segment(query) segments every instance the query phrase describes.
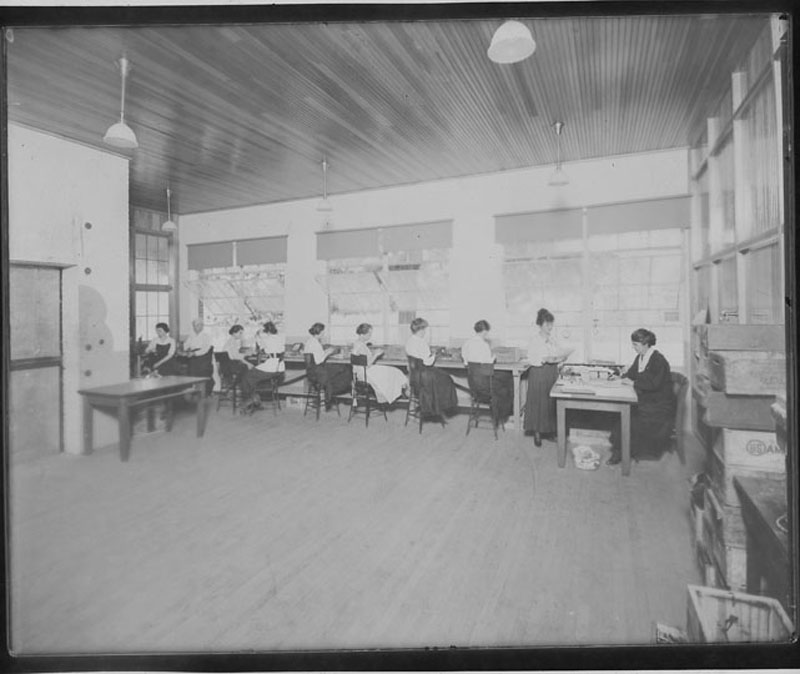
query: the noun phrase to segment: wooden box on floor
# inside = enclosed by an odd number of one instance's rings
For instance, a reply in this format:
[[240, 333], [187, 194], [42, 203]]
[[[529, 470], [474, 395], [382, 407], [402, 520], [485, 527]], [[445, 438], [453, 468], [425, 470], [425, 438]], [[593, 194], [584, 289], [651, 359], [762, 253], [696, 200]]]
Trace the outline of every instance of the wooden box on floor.
[[718, 499], [722, 504], [740, 506], [739, 498], [734, 486], [733, 480], [737, 476], [779, 479], [786, 479], [782, 472], [758, 470], [749, 467], [726, 463], [713, 451], [709, 456], [708, 468], [713, 490]]
[[785, 351], [785, 325], [779, 325], [707, 324], [695, 325], [693, 331], [696, 336], [697, 351], [704, 356], [713, 351], [731, 350], [736, 351]]
[[736, 466], [741, 468], [771, 473], [786, 473], [786, 453], [778, 446], [775, 431], [760, 431], [740, 430], [724, 428], [717, 436], [713, 445], [713, 454], [728, 466]]
[[709, 375], [713, 389], [734, 395], [778, 395], [786, 392], [786, 357], [784, 352], [738, 351], [711, 351], [708, 358]]
[[778, 601], [771, 598], [693, 585], [689, 585], [687, 605], [687, 637], [689, 641], [703, 643], [752, 642], [756, 643], [775, 642], [786, 642], [790, 640], [793, 632], [793, 626], [785, 611]]
[[740, 507], [723, 505], [718, 502], [712, 491], [706, 491], [705, 496], [705, 505], [702, 518], [702, 545], [707, 557], [713, 564], [716, 570], [716, 585], [723, 585], [734, 590], [745, 590], [747, 586], [746, 567], [747, 558], [746, 551], [746, 533]]
[[741, 430], [774, 431], [775, 423], [771, 410], [771, 406], [775, 400], [775, 396], [734, 396], [718, 391], [708, 391], [703, 399], [705, 409], [703, 420], [710, 427], [724, 428]]

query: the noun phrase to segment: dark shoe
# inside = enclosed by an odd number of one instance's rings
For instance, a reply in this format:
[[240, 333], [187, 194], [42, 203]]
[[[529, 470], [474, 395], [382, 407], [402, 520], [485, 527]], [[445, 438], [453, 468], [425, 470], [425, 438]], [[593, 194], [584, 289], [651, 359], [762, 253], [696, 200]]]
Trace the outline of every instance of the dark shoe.
[[610, 466], [614, 466], [620, 464], [622, 460], [621, 455], [616, 453], [612, 453], [611, 457], [606, 461], [606, 465]]
[[536, 447], [541, 447], [542, 445], [541, 437], [539, 433], [535, 431], [534, 436], [534, 443]]

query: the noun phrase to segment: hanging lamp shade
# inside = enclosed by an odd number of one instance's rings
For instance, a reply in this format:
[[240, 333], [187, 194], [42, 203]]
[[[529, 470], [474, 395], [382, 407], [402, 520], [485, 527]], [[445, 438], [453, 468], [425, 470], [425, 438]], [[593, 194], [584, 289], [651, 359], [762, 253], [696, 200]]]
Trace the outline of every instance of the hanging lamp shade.
[[568, 184], [569, 180], [566, 174], [564, 173], [561, 162], [561, 136], [565, 122], [559, 121], [553, 124], [557, 135], [557, 158], [556, 167], [548, 182], [548, 186], [560, 187]]
[[123, 55], [118, 62], [121, 74], [121, 90], [120, 121], [110, 126], [103, 137], [103, 142], [113, 147], [121, 149], [134, 149], [138, 147], [138, 142], [133, 131], [125, 122], [124, 118], [125, 96], [125, 88], [126, 80], [130, 67], [127, 58]]
[[327, 213], [332, 212], [333, 208], [328, 198], [327, 191], [327, 173], [328, 167], [327, 160], [324, 158], [322, 162], [323, 178], [323, 196], [317, 206], [317, 211]]
[[521, 61], [533, 54], [536, 45], [528, 28], [518, 21], [510, 20], [502, 24], [495, 32], [487, 52], [490, 59], [496, 63], [507, 64]]
[[168, 218], [161, 226], [161, 230], [167, 232], [173, 232], [177, 231], [177, 225], [171, 218], [171, 191], [168, 187], [166, 191], [167, 195]]

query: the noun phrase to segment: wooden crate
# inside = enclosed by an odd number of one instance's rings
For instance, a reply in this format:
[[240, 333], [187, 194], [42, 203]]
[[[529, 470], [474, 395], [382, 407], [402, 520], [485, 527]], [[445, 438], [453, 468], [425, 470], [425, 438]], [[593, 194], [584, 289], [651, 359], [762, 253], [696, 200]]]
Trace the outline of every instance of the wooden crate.
[[785, 351], [785, 325], [707, 324], [694, 326], [698, 352], [705, 355], [712, 351], [730, 350], [739, 351]]
[[690, 642], [713, 643], [742, 642], [787, 642], [791, 639], [794, 628], [784, 609], [776, 599], [694, 585], [689, 585], [687, 605], [687, 637]]
[[734, 396], [718, 391], [708, 391], [704, 398], [705, 413], [703, 418], [706, 425], [713, 427], [746, 430], [772, 431], [775, 427], [775, 422], [771, 410], [771, 406], [775, 400], [775, 396]]
[[755, 431], [724, 428], [720, 429], [713, 446], [713, 452], [725, 465], [733, 465], [754, 470], [772, 473], [785, 473], [786, 467], [786, 452], [779, 447], [775, 432], [771, 431]]
[[770, 409], [770, 413], [773, 418], [777, 444], [782, 451], [786, 452], [787, 430], [787, 423], [786, 400], [785, 395], [778, 395], [775, 399]]
[[738, 476], [772, 479], [785, 479], [785, 474], [758, 470], [733, 464], [727, 464], [713, 451], [709, 456], [708, 463], [708, 468], [714, 493], [722, 505], [729, 505], [740, 506], [738, 494], [734, 486], [733, 479]]
[[706, 490], [704, 498], [702, 533], [704, 544], [710, 547], [728, 546], [744, 548], [746, 544], [746, 531], [740, 506], [721, 503], [712, 490]]
[[709, 356], [709, 375], [713, 389], [734, 395], [778, 395], [786, 392], [786, 353], [750, 351], [710, 351]]

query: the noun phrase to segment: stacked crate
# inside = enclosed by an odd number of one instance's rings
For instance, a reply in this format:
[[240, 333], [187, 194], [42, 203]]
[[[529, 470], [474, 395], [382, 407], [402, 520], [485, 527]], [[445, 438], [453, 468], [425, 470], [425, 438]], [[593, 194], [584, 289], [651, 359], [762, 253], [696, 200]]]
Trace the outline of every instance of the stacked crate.
[[786, 364], [784, 325], [695, 325], [697, 374], [694, 385], [696, 398], [703, 409], [701, 422], [710, 430], [707, 465], [712, 489], [706, 491], [701, 530], [701, 549], [716, 569], [718, 583], [738, 592], [746, 588], [746, 538], [739, 500], [732, 480], [736, 475], [765, 477], [786, 480], [786, 450], [778, 445], [771, 407], [776, 396], [785, 394]]

